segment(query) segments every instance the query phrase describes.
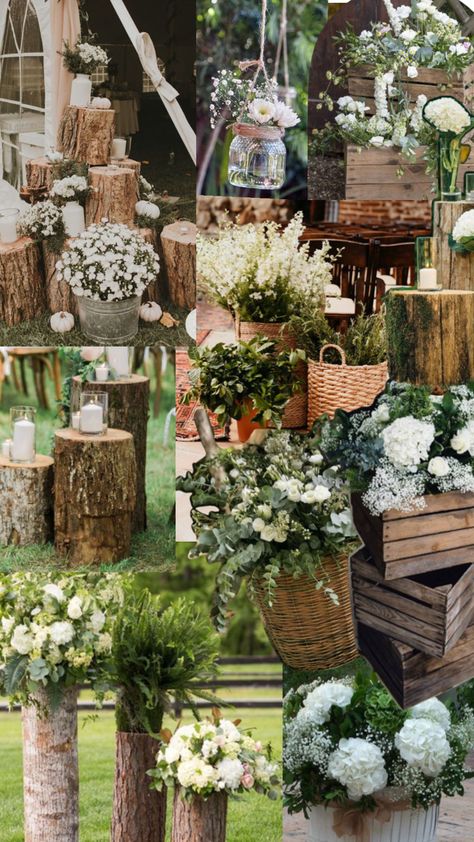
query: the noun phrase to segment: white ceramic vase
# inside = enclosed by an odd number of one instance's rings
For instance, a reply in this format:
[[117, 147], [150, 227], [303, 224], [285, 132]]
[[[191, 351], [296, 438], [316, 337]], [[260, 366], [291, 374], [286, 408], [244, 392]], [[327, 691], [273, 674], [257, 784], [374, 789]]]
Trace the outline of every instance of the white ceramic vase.
[[65, 229], [67, 235], [72, 237], [77, 236], [83, 231], [85, 230], [85, 217], [84, 208], [76, 201], [68, 201], [64, 206], [62, 210]]
[[[370, 842], [435, 842], [439, 810], [439, 805], [432, 805], [428, 810], [418, 809], [394, 810], [391, 819], [387, 822], [378, 821], [374, 816], [368, 815], [366, 820], [368, 824]], [[333, 828], [334, 809], [318, 805], [310, 810], [308, 842], [341, 842], [341, 837], [337, 836]], [[354, 842], [355, 836], [344, 836], [344, 842]]]
[[88, 74], [76, 74], [75, 78], [72, 83], [71, 89], [70, 104], [72, 106], [85, 107], [89, 106], [91, 99], [92, 83]]

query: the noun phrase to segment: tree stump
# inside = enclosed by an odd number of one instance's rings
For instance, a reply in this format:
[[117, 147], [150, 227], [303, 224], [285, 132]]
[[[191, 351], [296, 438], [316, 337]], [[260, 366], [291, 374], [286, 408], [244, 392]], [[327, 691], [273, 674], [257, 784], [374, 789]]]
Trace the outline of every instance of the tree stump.
[[67, 557], [71, 564], [114, 563], [129, 555], [133, 512], [136, 501], [136, 468], [133, 438], [129, 432], [111, 429], [103, 436], [88, 436], [72, 429], [62, 429], [55, 433], [55, 544], [58, 555]]
[[[53, 252], [49, 249], [46, 242], [43, 242], [43, 262], [45, 273], [45, 283], [47, 304], [51, 312], [66, 311], [74, 315], [78, 315], [78, 309], [75, 295], [73, 294], [71, 286], [64, 280], [58, 280], [57, 276], [56, 263], [59, 259], [60, 255]], [[69, 238], [65, 243], [64, 250], [68, 248], [73, 238]]]
[[57, 147], [67, 158], [94, 166], [107, 164], [109, 160], [111, 147], [114, 135], [115, 110], [96, 109], [73, 106], [66, 106], [58, 129]]
[[132, 526], [134, 532], [143, 531], [146, 527], [146, 471], [147, 427], [149, 414], [150, 378], [135, 374], [126, 380], [101, 382], [92, 381], [84, 384], [79, 376], [74, 377], [72, 384], [72, 400], [77, 399], [74, 405], [79, 406], [79, 398], [81, 391], [106, 391], [108, 395], [108, 420], [111, 427], [120, 430], [125, 430], [133, 436], [135, 451], [137, 474], [136, 504], [134, 512]]
[[59, 707], [51, 711], [46, 690], [37, 691], [35, 695], [40, 710], [35, 704], [22, 708], [23, 740], [24, 818], [24, 842], [79, 842], [79, 784], [77, 742], [77, 688], [73, 687], [65, 691]]
[[214, 793], [206, 800], [199, 796], [195, 796], [189, 801], [182, 798], [179, 787], [177, 787], [174, 794], [173, 819], [171, 842], [225, 842], [226, 834], [227, 809], [228, 797], [226, 793]]
[[444, 389], [451, 385], [465, 383], [474, 378], [474, 291], [451, 290], [431, 291], [392, 289], [387, 297], [386, 313], [389, 373], [391, 379]]
[[47, 456], [37, 455], [34, 463], [15, 464], [0, 455], [0, 546], [42, 544], [52, 539], [53, 531], [53, 507], [52, 500], [53, 478], [53, 459]]
[[13, 243], [0, 243], [0, 319], [4, 320], [9, 327], [34, 318], [43, 313], [47, 308], [46, 298], [42, 273], [40, 249], [30, 238], [22, 238]]
[[44, 157], [40, 157], [27, 161], [25, 165], [27, 180], [27, 186], [31, 189], [36, 190], [43, 189], [49, 191], [51, 190], [55, 177], [53, 168], [53, 164]]
[[449, 246], [449, 237], [457, 220], [465, 211], [474, 209], [474, 203], [463, 201], [454, 202], [442, 201], [435, 201], [433, 205], [433, 236], [438, 238], [438, 256], [437, 261], [438, 281], [445, 289], [474, 290], [474, 252], [464, 255], [454, 252]]
[[150, 789], [151, 778], [145, 773], [155, 766], [159, 744], [157, 740], [147, 734], [136, 733], [116, 732], [116, 753], [114, 799], [111, 832], [111, 842], [165, 842], [167, 792], [165, 787], [161, 792]]
[[[155, 228], [140, 228], [134, 225], [134, 228], [139, 235], [148, 243], [152, 246], [159, 256], [161, 269], [163, 272], [163, 256], [161, 246], [161, 241]], [[142, 303], [146, 303], [148, 301], [160, 302], [159, 276], [157, 276], [156, 280], [149, 284], [147, 288], [144, 291], [142, 297]]]
[[114, 159], [113, 164], [117, 166], [122, 168], [131, 169], [135, 172], [137, 180], [141, 173], [141, 162], [129, 158], [121, 159]]
[[164, 227], [161, 236], [161, 240], [168, 281], [168, 291], [171, 303], [190, 310], [194, 309], [196, 305], [196, 227], [193, 223], [186, 221], [178, 221]]
[[110, 166], [96, 167], [89, 169], [89, 182], [93, 190], [86, 199], [86, 224], [100, 223], [103, 218], [107, 218], [111, 222], [122, 223], [131, 227], [134, 225], [135, 207], [138, 196], [137, 179], [132, 169]]

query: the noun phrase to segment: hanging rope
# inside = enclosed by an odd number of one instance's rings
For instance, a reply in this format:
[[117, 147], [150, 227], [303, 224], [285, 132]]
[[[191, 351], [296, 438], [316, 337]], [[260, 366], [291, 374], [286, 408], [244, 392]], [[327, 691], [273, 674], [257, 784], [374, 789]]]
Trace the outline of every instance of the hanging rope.
[[268, 85], [271, 85], [271, 83], [266, 70], [264, 58], [266, 25], [267, 19], [267, 0], [262, 0], [262, 6], [260, 26], [260, 51], [259, 58], [255, 60], [248, 60], [237, 63], [240, 70], [245, 71], [255, 66], [256, 71], [250, 87], [254, 88], [260, 72], [262, 72]]
[[280, 29], [274, 68], [273, 83], [277, 83], [281, 57], [283, 56], [283, 78], [284, 82], [285, 98], [288, 105], [289, 79], [288, 52], [287, 27], [288, 23], [287, 14], [287, 0], [282, 0], [282, 7]]

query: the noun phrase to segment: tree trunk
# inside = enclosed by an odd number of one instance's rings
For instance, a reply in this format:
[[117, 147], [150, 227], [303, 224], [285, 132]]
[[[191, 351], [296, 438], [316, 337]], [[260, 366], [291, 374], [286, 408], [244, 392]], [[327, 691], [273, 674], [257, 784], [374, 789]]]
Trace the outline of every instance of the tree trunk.
[[65, 691], [59, 707], [51, 711], [46, 693], [43, 689], [35, 694], [40, 710], [34, 705], [22, 708], [25, 842], [79, 842], [79, 785], [77, 743], [77, 687]]
[[[159, 255], [161, 273], [164, 273], [163, 264], [164, 259], [161, 245], [161, 241], [157, 231], [153, 228], [139, 228], [134, 226], [138, 234], [148, 243], [153, 246], [154, 250]], [[160, 303], [160, 276], [157, 276], [156, 280], [149, 284], [147, 288], [144, 291], [142, 298], [142, 304], [151, 301]]]
[[435, 201], [433, 209], [433, 236], [438, 239], [438, 255], [436, 263], [438, 274], [438, 281], [444, 289], [467, 290], [474, 290], [474, 253], [462, 255], [453, 251], [449, 246], [449, 236], [462, 213], [474, 209], [474, 203], [463, 201], [451, 202]]
[[27, 186], [31, 189], [35, 190], [42, 189], [50, 191], [52, 187], [55, 178], [53, 164], [44, 157], [41, 157], [27, 161], [25, 165], [27, 180]]
[[[66, 311], [74, 315], [78, 315], [78, 310], [76, 300], [71, 287], [65, 280], [58, 280], [57, 276], [56, 263], [59, 259], [59, 255], [51, 251], [48, 247], [46, 243], [43, 243], [43, 262], [45, 273], [45, 280], [47, 304], [52, 314], [61, 311]], [[66, 240], [65, 249], [69, 246], [71, 240]]]
[[116, 737], [116, 754], [114, 800], [111, 830], [111, 842], [165, 842], [167, 792], [165, 787], [161, 792], [150, 789], [151, 778], [145, 773], [155, 766], [159, 742], [148, 734], [117, 732]]
[[39, 247], [29, 238], [22, 238], [14, 243], [0, 243], [0, 319], [4, 320], [9, 327], [34, 318], [42, 314], [47, 308], [42, 271]]
[[387, 298], [386, 313], [389, 371], [391, 379], [443, 389], [451, 385], [466, 383], [474, 378], [474, 291], [446, 290], [429, 292], [400, 290], [391, 290]]
[[121, 167], [104, 166], [91, 168], [89, 172], [89, 183], [93, 189], [86, 201], [86, 224], [99, 223], [106, 217], [110, 222], [122, 223], [131, 227], [134, 223], [135, 210], [138, 194], [136, 174], [133, 170]]
[[109, 110], [71, 106], [66, 106], [58, 130], [57, 146], [58, 150], [64, 153], [65, 157], [83, 163], [87, 163], [91, 166], [106, 165], [109, 161], [114, 132], [115, 111]]
[[196, 305], [196, 227], [193, 223], [186, 221], [178, 221], [164, 227], [161, 235], [161, 239], [168, 282], [168, 290], [170, 301], [177, 306], [192, 310]]
[[132, 434], [134, 442], [137, 471], [137, 481], [136, 504], [133, 517], [133, 531], [137, 532], [146, 529], [146, 470], [147, 428], [149, 412], [150, 383], [149, 378], [138, 375], [132, 375], [128, 380], [83, 383], [80, 377], [74, 376], [72, 386], [72, 400], [76, 399], [74, 405], [79, 406], [79, 396], [83, 390], [94, 392], [106, 391], [108, 395], [108, 422], [112, 428], [126, 431]]
[[35, 462], [28, 464], [14, 464], [0, 456], [0, 546], [15, 545], [43, 544], [52, 539], [53, 529], [53, 507], [52, 500], [53, 478], [53, 459], [47, 456], [37, 455]]
[[227, 803], [228, 799], [227, 793], [215, 793], [205, 800], [199, 796], [194, 796], [191, 801], [184, 800], [181, 796], [180, 790], [177, 786], [174, 797], [173, 822], [171, 842], [225, 842], [226, 834]]
[[63, 429], [55, 433], [55, 544], [57, 553], [61, 556], [66, 556], [71, 564], [113, 563], [129, 556], [132, 519], [136, 501], [136, 465], [133, 439], [130, 433], [112, 429], [102, 436], [88, 436], [71, 429]]

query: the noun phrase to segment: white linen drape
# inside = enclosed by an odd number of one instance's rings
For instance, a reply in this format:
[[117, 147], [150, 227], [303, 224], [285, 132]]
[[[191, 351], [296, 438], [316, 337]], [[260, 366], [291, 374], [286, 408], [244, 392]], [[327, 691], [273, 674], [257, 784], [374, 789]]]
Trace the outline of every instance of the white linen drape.
[[64, 66], [62, 57], [58, 53], [62, 48], [64, 40], [74, 44], [80, 33], [80, 20], [77, 0], [47, 0], [47, 4], [50, 8], [50, 24], [52, 49], [50, 53], [51, 95], [50, 109], [47, 108], [46, 146], [55, 148], [58, 125], [65, 107], [69, 102], [72, 81], [74, 77]]

